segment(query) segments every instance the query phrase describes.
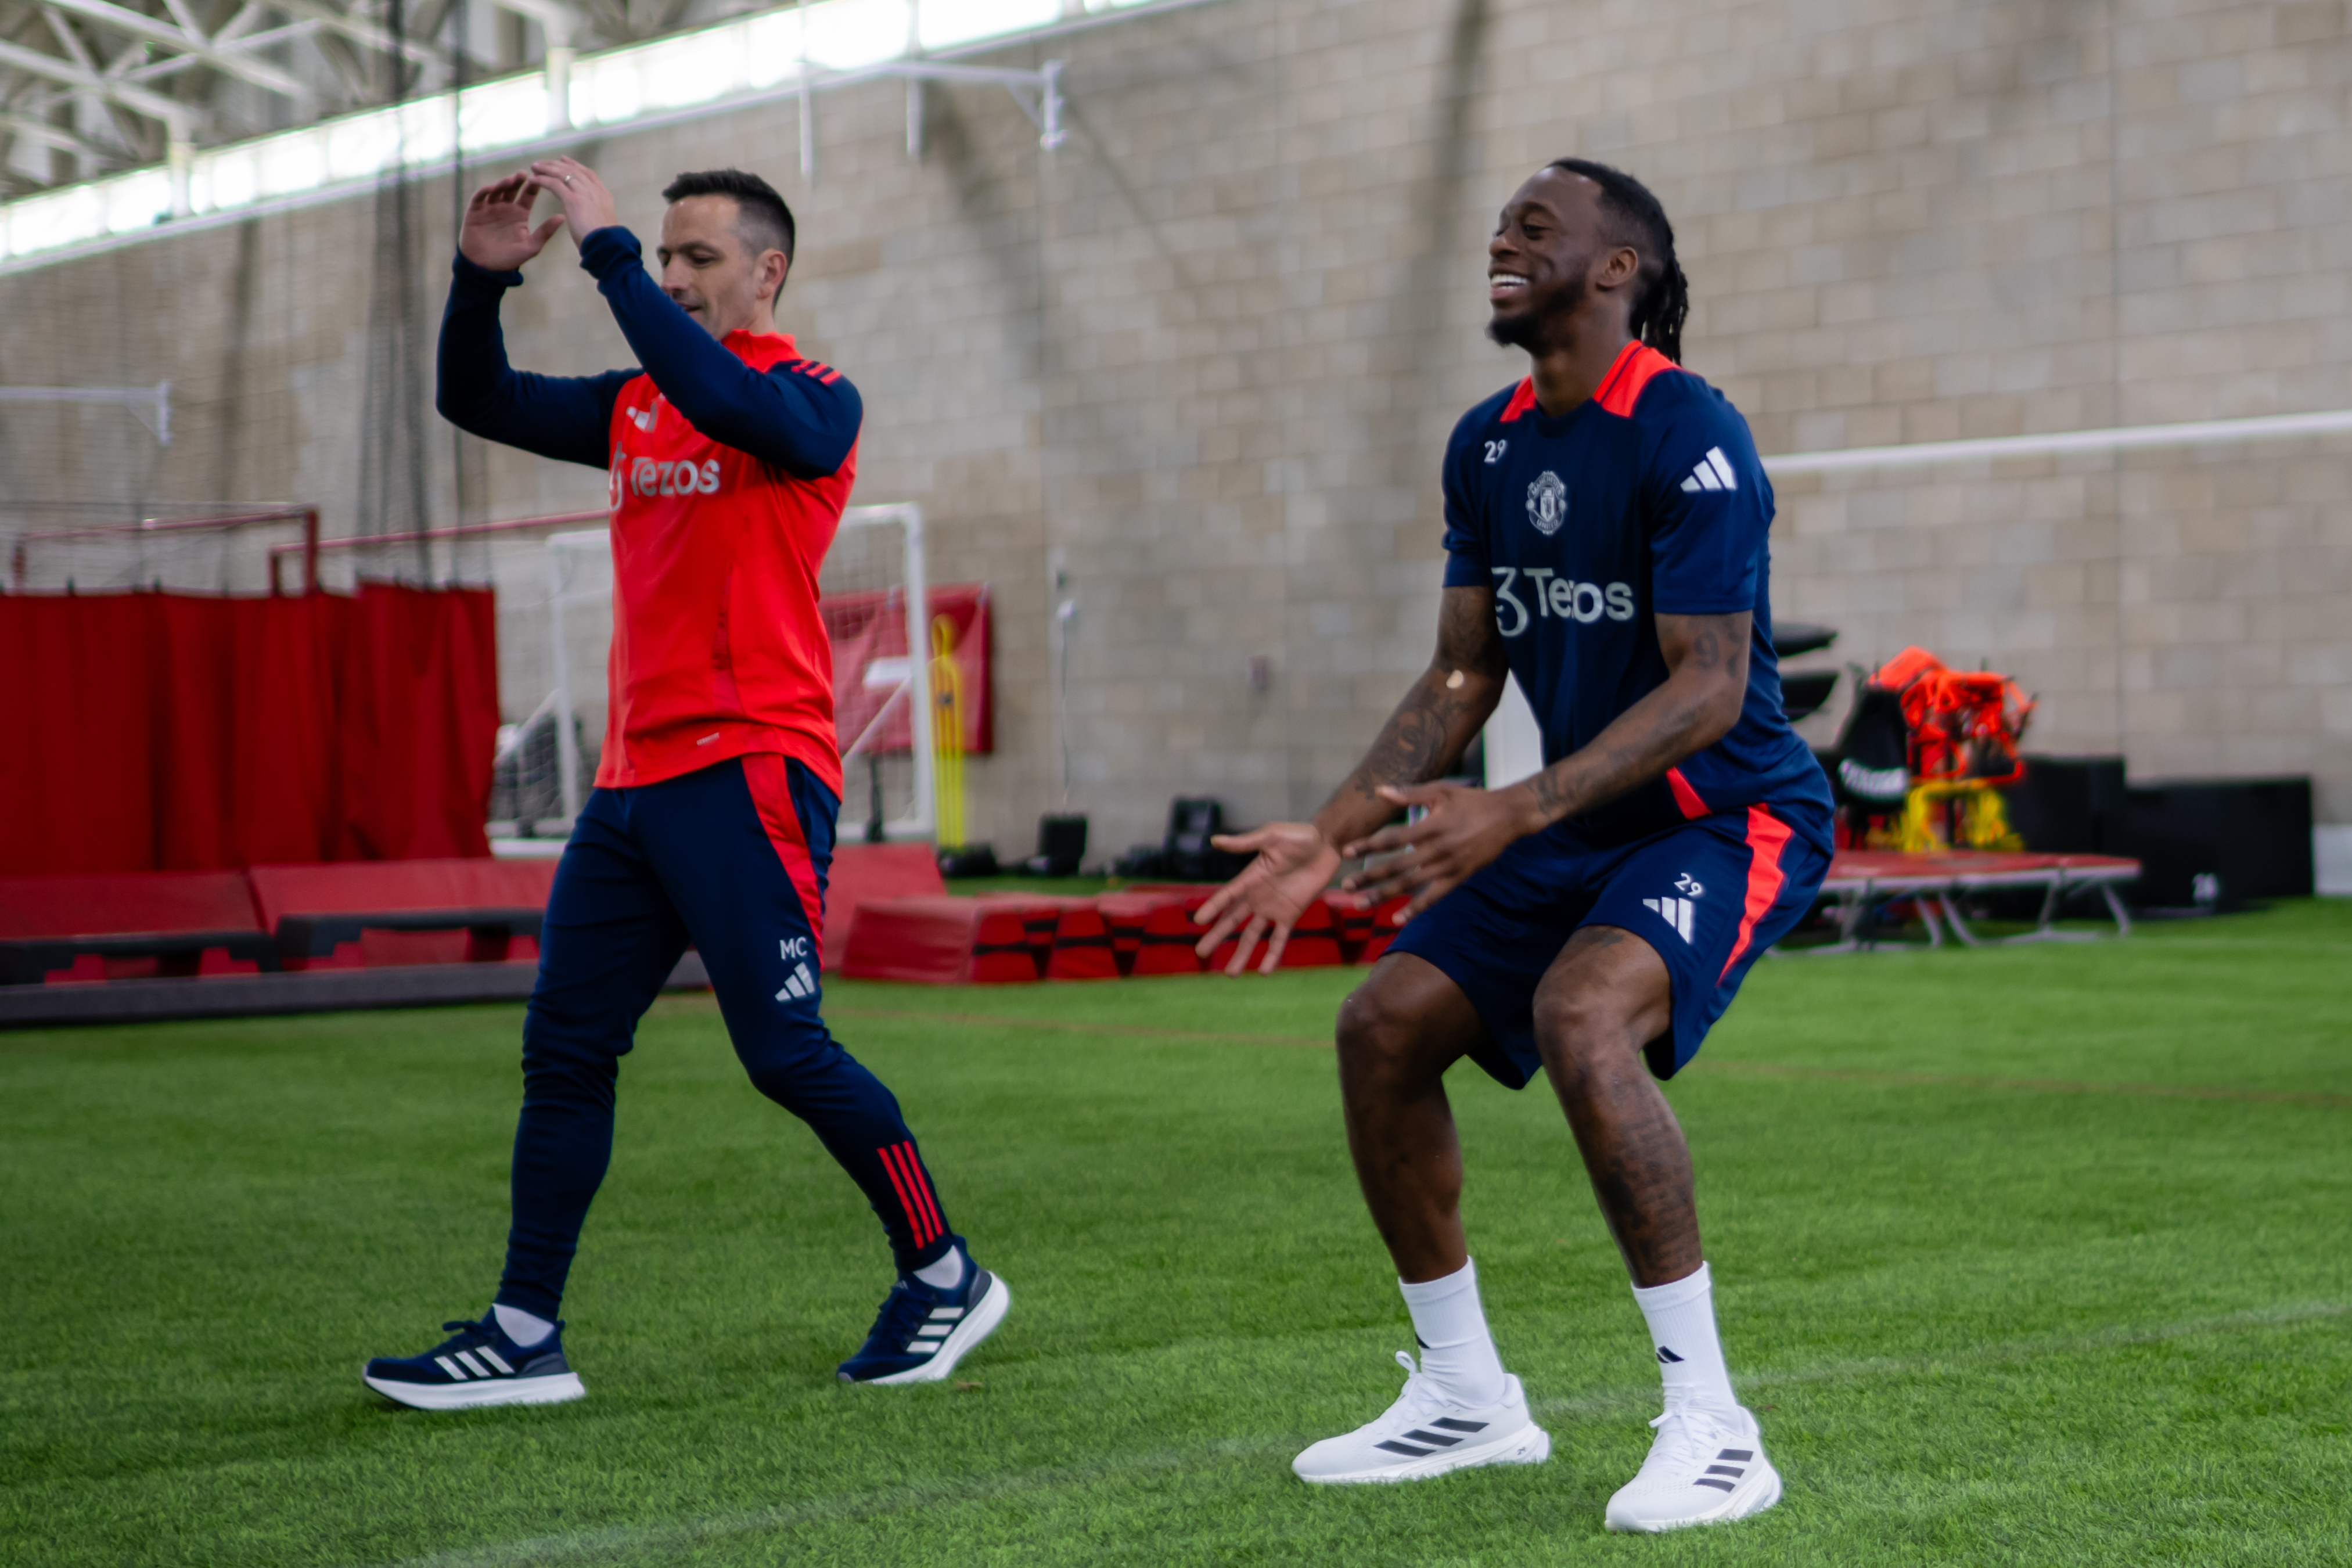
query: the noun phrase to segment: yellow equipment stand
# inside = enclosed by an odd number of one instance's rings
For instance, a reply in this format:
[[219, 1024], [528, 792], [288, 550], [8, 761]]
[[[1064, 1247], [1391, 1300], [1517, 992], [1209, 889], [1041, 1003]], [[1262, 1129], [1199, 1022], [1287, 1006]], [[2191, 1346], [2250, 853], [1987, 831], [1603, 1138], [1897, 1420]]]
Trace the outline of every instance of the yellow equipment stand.
[[1871, 846], [1915, 853], [1933, 853], [1958, 847], [1991, 851], [2014, 851], [2025, 848], [2022, 838], [2009, 827], [2000, 791], [1980, 780], [1940, 780], [1917, 783], [1908, 791], [1901, 824], [1889, 843]]
[[935, 775], [936, 843], [943, 848], [962, 847], [964, 840], [964, 804], [961, 670], [955, 656], [955, 628], [949, 616], [935, 616], [931, 626], [932, 655], [929, 665]]

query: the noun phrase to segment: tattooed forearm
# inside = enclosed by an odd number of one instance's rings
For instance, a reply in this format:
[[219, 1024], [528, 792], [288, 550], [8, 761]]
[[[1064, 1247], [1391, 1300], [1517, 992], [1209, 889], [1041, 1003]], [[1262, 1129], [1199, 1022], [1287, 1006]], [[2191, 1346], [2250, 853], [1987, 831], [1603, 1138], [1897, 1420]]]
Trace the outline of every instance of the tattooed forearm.
[[1463, 707], [1457, 691], [1424, 675], [1407, 694], [1347, 785], [1365, 798], [1376, 795], [1379, 785], [1422, 783], [1437, 776], [1447, 761], [1448, 744]]
[[1533, 811], [1547, 824], [1595, 808], [1656, 777], [1727, 733], [1738, 718], [1746, 692], [1751, 616], [1744, 613], [1710, 616], [1658, 616], [1659, 637], [1670, 672], [1668, 680], [1622, 714], [1585, 748], [1539, 772], [1522, 784]]
[[1358, 767], [1318, 816], [1317, 825], [1333, 843], [1344, 843], [1379, 827], [1395, 809], [1378, 795], [1381, 786], [1418, 784], [1440, 777], [1458, 760], [1500, 699], [1506, 668], [1490, 590], [1448, 587], [1442, 601], [1440, 632], [1435, 658], [1404, 697]]

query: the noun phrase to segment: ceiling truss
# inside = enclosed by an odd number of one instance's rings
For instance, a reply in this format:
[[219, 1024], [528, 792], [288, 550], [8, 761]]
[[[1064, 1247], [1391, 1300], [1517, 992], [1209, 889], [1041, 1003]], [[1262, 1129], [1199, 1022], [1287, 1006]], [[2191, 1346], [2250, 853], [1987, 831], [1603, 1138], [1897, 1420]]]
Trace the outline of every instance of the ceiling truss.
[[[15, 196], [184, 154], [184, 151], [293, 127], [537, 62], [546, 47], [593, 47], [635, 40], [676, 28], [697, 0], [0, 0], [0, 195]], [[484, 26], [484, 12], [522, 18], [533, 26]]]

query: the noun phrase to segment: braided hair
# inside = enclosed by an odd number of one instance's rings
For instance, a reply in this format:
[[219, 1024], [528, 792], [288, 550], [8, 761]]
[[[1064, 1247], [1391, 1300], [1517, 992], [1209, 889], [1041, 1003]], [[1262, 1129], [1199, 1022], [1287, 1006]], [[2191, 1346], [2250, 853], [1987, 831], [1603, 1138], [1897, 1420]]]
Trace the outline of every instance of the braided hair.
[[1601, 209], [1616, 218], [1620, 236], [1638, 251], [1643, 289], [1633, 306], [1629, 323], [1633, 337], [1679, 364], [1681, 354], [1680, 334], [1688, 313], [1688, 281], [1675, 256], [1673, 228], [1657, 197], [1635, 178], [1612, 166], [1577, 158], [1556, 159], [1549, 165], [1582, 176], [1600, 187]]

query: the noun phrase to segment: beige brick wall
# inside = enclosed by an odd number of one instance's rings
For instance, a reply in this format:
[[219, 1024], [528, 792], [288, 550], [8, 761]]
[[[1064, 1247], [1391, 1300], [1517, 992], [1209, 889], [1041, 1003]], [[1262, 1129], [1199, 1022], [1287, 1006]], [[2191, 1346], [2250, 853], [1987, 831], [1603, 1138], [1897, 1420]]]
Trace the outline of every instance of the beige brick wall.
[[[1621, 163], [1652, 183], [1675, 218], [1696, 298], [1687, 357], [1746, 410], [1766, 453], [2352, 406], [2352, 135], [2345, 125], [2352, 44], [2343, 5], [1831, 0], [1217, 0], [998, 53], [1004, 63], [1067, 59], [1072, 139], [1050, 156], [1001, 91], [932, 89], [924, 161], [907, 159], [902, 89], [877, 83], [820, 100], [818, 182], [802, 186], [790, 104], [610, 138], [588, 150], [647, 233], [668, 173], [728, 161], [767, 170], [796, 205], [804, 239], [786, 324], [860, 383], [869, 407], [859, 499], [920, 500], [932, 521], [934, 575], [991, 582], [999, 611], [999, 754], [971, 767], [973, 829], [1012, 849], [1064, 798], [1092, 814], [1098, 853], [1156, 835], [1170, 794], [1216, 792], [1245, 817], [1309, 811], [1344, 772], [1428, 650], [1439, 571], [1437, 458], [1460, 410], [1520, 373], [1482, 337], [1483, 238], [1502, 197], [1544, 159], [1571, 153]], [[2352, 439], [1786, 480], [1774, 544], [1780, 611], [1844, 628], [1832, 660], [1883, 658], [1908, 642], [2014, 671], [2043, 699], [2033, 740], [2049, 750], [2126, 752], [2137, 776], [2308, 771], [2328, 821], [2352, 816]], [[164, 454], [102, 433], [89, 413], [0, 421], [0, 481], [17, 490], [319, 499], [347, 527], [356, 516], [365, 387], [368, 203], [262, 219], [0, 279], [0, 346], [10, 382], [58, 379], [174, 379], [181, 441]], [[626, 363], [619, 337], [561, 241], [507, 312], [517, 362], [560, 372]], [[596, 502], [598, 475], [470, 447], [467, 513], [495, 516]], [[1055, 563], [1077, 605], [1066, 654], [1067, 724], [1056, 733], [1050, 631]], [[438, 310], [451, 193], [425, 192], [427, 304]], [[452, 441], [428, 439], [439, 515], [452, 513]]]

